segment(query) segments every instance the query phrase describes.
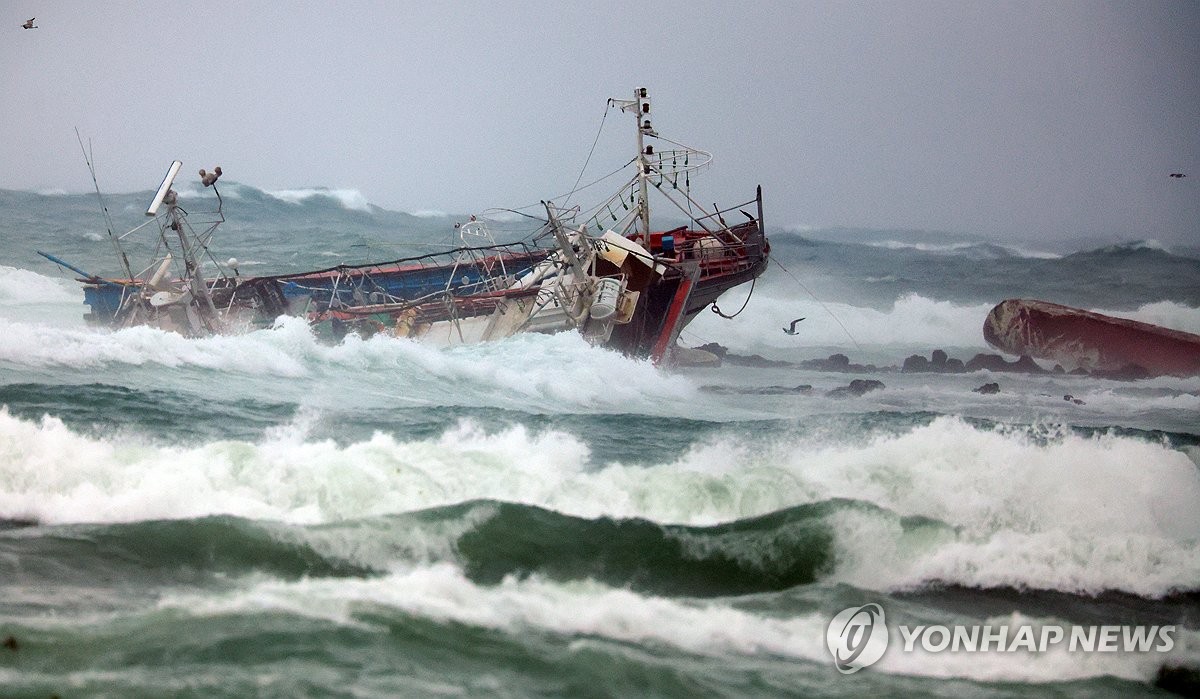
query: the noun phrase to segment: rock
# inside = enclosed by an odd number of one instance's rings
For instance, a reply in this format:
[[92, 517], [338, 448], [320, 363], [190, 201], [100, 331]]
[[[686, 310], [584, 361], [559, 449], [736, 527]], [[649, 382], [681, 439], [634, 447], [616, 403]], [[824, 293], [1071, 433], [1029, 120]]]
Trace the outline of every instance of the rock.
[[881, 381], [870, 379], [856, 379], [851, 381], [848, 386], [836, 388], [828, 392], [825, 396], [839, 398], [853, 396], [861, 396], [868, 392], [885, 388], [885, 386]]
[[845, 368], [850, 365], [850, 361], [847, 355], [837, 353], [828, 357], [826, 361], [827, 364], [832, 367], [840, 367]]
[[872, 373], [879, 370], [875, 365], [865, 365], [852, 363], [846, 355], [838, 353], [832, 355], [825, 359], [812, 359], [803, 361], [796, 365], [801, 368], [821, 371], [845, 373]]
[[749, 393], [760, 395], [800, 394], [807, 394], [812, 392], [812, 385], [803, 384], [792, 387], [780, 386], [770, 386], [754, 389], [747, 391]]
[[1049, 373], [1040, 366], [1028, 355], [1022, 355], [1011, 367], [1010, 371], [1022, 373], [1039, 374]]
[[757, 354], [751, 355], [740, 355], [729, 352], [728, 349], [716, 343], [708, 343], [695, 349], [704, 351], [714, 355], [725, 363], [737, 366], [768, 368], [777, 368], [794, 366], [793, 362], [767, 359]]
[[984, 384], [977, 388], [973, 389], [973, 391], [985, 395], [996, 394], [1000, 392], [999, 383], [994, 382]]
[[936, 349], [931, 353], [931, 357], [928, 359], [920, 355], [912, 355], [904, 360], [901, 371], [905, 373], [961, 373], [967, 370], [961, 360], [949, 358], [944, 350]]
[[810, 394], [812, 390], [812, 385], [799, 385], [794, 387], [778, 386], [752, 387], [710, 385], [701, 387], [702, 391], [719, 394], [754, 395]]
[[728, 352], [727, 348], [717, 343], [713, 342], [702, 345], [696, 349], [708, 352], [720, 358], [724, 358]]
[[830, 356], [824, 359], [811, 359], [802, 361], [797, 365], [802, 368], [823, 371], [840, 372], [844, 372], [857, 365], [851, 365], [849, 358], [846, 355], [838, 353]]
[[739, 366], [763, 368], [781, 368], [795, 366], [791, 362], [779, 360], [773, 360], [765, 358], [758, 354], [748, 355], [740, 355], [729, 353], [722, 360], [732, 365]]
[[1055, 364], [1052, 370], [1053, 374], [1065, 374], [1066, 372], [1064, 368], [1061, 364]]
[[996, 372], [1043, 374], [1049, 373], [1037, 364], [1032, 358], [1026, 355], [1021, 356], [1017, 361], [1009, 363], [1001, 355], [979, 353], [965, 364], [965, 370], [971, 372], [985, 370]]
[[714, 368], [722, 366], [722, 358], [713, 353], [699, 348], [688, 348], [680, 346], [676, 346], [671, 349], [670, 363], [678, 367]]
[[1139, 365], [1130, 363], [1119, 369], [1106, 371], [1098, 370], [1092, 371], [1090, 375], [1094, 377], [1122, 381], [1130, 381], [1139, 380], [1152, 377], [1153, 375], [1150, 371]]
[[1083, 400], [1076, 398], [1071, 394], [1067, 394], [1063, 396], [1064, 401], [1070, 402], [1077, 405], [1085, 405], [1085, 402]]
[[999, 371], [1003, 372], [1008, 370], [1008, 364], [999, 354], [989, 354], [979, 353], [965, 364], [966, 369], [971, 372], [980, 370]]

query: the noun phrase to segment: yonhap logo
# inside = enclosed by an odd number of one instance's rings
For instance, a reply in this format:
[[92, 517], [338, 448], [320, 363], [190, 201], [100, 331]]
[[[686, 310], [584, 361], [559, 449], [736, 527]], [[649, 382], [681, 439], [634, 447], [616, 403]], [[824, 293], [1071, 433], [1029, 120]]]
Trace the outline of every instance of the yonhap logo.
[[837, 669], [844, 674], [851, 674], [878, 661], [884, 653], [888, 644], [889, 636], [882, 607], [878, 604], [872, 603], [857, 607], [848, 608], [834, 616], [827, 629], [826, 639], [828, 647], [834, 658]]
[[[1031, 623], [1011, 625], [986, 623], [970, 625], [898, 625], [899, 640], [894, 652], [909, 653], [1045, 653], [1057, 648], [1072, 653], [1167, 653], [1175, 648], [1176, 625], [1130, 626], [1106, 625], [1077, 626]], [[879, 661], [887, 649], [890, 636], [882, 607], [875, 602], [848, 608], [835, 615], [827, 627], [826, 641], [839, 673], [852, 674]]]

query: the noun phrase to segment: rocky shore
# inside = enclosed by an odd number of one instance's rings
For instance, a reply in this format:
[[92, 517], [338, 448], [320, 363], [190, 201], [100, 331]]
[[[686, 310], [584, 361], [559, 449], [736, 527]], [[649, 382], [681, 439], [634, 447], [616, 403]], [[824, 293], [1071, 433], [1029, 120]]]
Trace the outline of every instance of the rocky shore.
[[979, 353], [966, 361], [950, 357], [941, 349], [933, 349], [929, 357], [915, 354], [906, 358], [898, 365], [881, 366], [854, 363], [847, 355], [838, 353], [827, 357], [797, 361], [770, 359], [757, 354], [745, 355], [734, 353], [718, 343], [709, 343], [696, 348], [680, 348], [675, 357], [676, 365], [694, 367], [715, 367], [723, 365], [763, 368], [791, 368], [850, 374], [909, 373], [971, 373], [981, 371], [1028, 374], [1068, 374], [1115, 380], [1130, 381], [1148, 378], [1154, 375], [1135, 363], [1114, 371], [1090, 371], [1076, 369], [1068, 372], [1059, 364], [1047, 369], [1026, 354], [1011, 362], [999, 354]]

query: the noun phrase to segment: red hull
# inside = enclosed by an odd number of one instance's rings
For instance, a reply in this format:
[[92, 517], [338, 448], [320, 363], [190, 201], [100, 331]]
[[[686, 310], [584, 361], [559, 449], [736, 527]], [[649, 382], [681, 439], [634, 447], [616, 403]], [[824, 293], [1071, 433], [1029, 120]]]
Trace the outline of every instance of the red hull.
[[989, 344], [1005, 352], [1058, 362], [1068, 368], [1080, 367], [1087, 370], [1116, 371], [1135, 364], [1157, 375], [1200, 376], [1200, 336], [1136, 321], [1118, 318], [1037, 300], [1010, 299], [1002, 302], [992, 309], [984, 323], [984, 337]]

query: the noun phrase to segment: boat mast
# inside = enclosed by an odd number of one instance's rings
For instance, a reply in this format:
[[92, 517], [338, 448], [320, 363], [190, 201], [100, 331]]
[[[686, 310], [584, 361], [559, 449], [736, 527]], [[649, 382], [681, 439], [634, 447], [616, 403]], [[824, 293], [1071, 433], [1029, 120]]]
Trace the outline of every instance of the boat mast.
[[[167, 206], [167, 219], [169, 223], [163, 229], [163, 234], [167, 227], [177, 234], [185, 267], [183, 280], [189, 286], [193, 297], [201, 303], [201, 319], [210, 331], [215, 331], [207, 318], [216, 318], [217, 312], [203, 276], [201, 267], [202, 261], [197, 258], [196, 249], [201, 246], [186, 233], [188, 226], [185, 213], [178, 205], [178, 193], [171, 187], [182, 165], [181, 161], [175, 160], [171, 165], [146, 212], [148, 217], [157, 217], [159, 209], [164, 202]], [[215, 177], [212, 182], [205, 182], [205, 187], [215, 183]], [[217, 177], [221, 169], [217, 168]]]
[[[165, 200], [168, 206], [168, 215], [171, 222], [170, 228], [177, 233], [183, 255], [185, 267], [184, 279], [188, 282], [193, 296], [201, 301], [203, 305], [202, 309], [208, 311], [209, 317], [216, 318], [217, 311], [202, 273], [202, 262], [196, 255], [197, 244], [185, 233], [186, 222], [180, 208], [177, 204], [177, 193], [171, 189]], [[209, 326], [210, 331], [215, 330]]]
[[638, 210], [646, 245], [649, 246], [650, 223], [650, 214], [648, 196], [648, 184], [651, 173], [650, 158], [653, 152], [653, 146], [645, 146], [644, 136], [657, 137], [657, 133], [652, 127], [650, 117], [650, 102], [647, 89], [643, 87], [635, 88], [633, 100], [618, 100], [614, 99], [610, 101], [624, 111], [634, 111], [637, 129], [637, 146]]

